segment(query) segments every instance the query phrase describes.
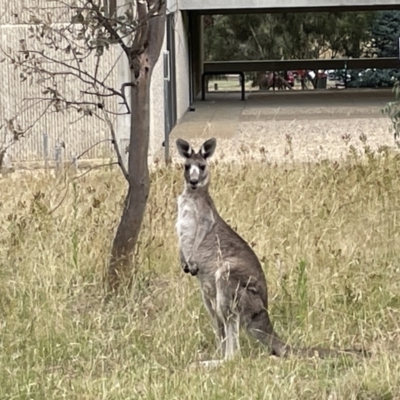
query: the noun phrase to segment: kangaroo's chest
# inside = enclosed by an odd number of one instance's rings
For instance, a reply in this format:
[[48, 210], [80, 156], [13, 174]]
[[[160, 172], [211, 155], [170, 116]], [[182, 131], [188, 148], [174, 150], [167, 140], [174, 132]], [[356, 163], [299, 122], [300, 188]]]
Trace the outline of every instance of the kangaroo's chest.
[[178, 199], [178, 214], [176, 224], [176, 228], [181, 248], [184, 253], [186, 249], [192, 246], [195, 239], [199, 221], [200, 206], [198, 200], [182, 195]]

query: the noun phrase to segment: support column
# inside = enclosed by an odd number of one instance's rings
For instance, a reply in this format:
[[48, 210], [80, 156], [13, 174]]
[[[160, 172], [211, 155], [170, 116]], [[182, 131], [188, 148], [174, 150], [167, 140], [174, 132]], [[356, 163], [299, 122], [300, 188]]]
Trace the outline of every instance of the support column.
[[196, 14], [190, 14], [189, 20], [190, 38], [190, 47], [192, 63], [191, 73], [192, 85], [195, 97], [200, 93], [201, 89], [201, 79], [203, 71], [204, 55], [203, 22], [203, 16]]

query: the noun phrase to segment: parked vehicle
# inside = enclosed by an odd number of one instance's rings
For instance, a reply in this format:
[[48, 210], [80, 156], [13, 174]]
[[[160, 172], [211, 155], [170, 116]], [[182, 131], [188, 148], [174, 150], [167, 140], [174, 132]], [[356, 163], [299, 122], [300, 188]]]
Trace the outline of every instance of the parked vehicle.
[[334, 70], [327, 70], [326, 73], [329, 81], [333, 81], [336, 80], [336, 71]]
[[[329, 81], [340, 81], [344, 82], [344, 76], [346, 73], [344, 69], [339, 70], [335, 70], [331, 69], [324, 72], [328, 75], [327, 76]], [[352, 77], [350, 73], [348, 71], [346, 79], [348, 83], [349, 82], [352, 80]]]

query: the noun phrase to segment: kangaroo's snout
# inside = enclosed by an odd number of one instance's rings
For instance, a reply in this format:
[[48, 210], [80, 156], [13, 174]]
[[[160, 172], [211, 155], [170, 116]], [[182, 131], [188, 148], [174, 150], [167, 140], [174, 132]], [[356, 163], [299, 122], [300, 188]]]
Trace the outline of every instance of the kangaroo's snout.
[[190, 186], [194, 189], [196, 188], [199, 182], [200, 181], [196, 178], [192, 178], [194, 179], [190, 179], [189, 184], [190, 182]]

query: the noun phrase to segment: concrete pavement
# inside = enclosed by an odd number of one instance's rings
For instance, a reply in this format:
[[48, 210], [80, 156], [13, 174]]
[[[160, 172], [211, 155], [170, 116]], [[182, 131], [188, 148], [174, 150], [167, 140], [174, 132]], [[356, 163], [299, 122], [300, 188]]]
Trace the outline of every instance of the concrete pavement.
[[235, 136], [241, 122], [292, 120], [321, 120], [328, 119], [340, 120], [350, 118], [383, 118], [380, 111], [387, 102], [394, 100], [394, 95], [390, 89], [358, 89], [336, 90], [327, 90], [287, 91], [251, 92], [246, 94], [246, 101], [240, 101], [240, 92], [211, 92], [207, 94], [206, 101], [197, 100], [193, 105], [194, 111], [188, 111], [171, 133], [171, 139], [179, 137], [188, 139], [213, 137], [222, 138], [230, 138]]

